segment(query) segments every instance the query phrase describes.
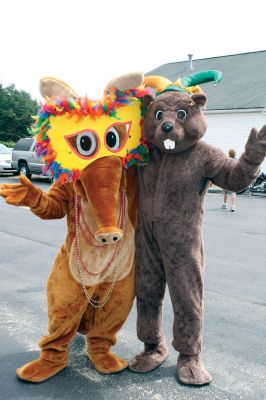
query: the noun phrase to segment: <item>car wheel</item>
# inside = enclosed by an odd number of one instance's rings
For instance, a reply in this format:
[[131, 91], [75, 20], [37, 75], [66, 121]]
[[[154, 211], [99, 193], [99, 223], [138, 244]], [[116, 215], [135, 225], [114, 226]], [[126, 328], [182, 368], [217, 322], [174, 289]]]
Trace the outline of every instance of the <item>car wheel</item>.
[[19, 175], [23, 175], [25, 176], [29, 179], [31, 178], [31, 174], [27, 164], [25, 163], [21, 163], [19, 166]]

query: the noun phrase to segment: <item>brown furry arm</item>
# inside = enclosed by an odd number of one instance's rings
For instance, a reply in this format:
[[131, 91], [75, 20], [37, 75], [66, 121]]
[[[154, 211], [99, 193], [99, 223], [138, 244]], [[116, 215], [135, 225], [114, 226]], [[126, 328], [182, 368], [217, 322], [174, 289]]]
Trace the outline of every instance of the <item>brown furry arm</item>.
[[31, 207], [31, 211], [42, 219], [59, 219], [64, 217], [68, 213], [70, 206], [69, 207], [70, 202], [71, 192], [70, 184], [62, 185], [58, 183], [54, 183], [51, 187], [47, 193], [41, 191], [41, 192], [36, 200], [35, 204]]
[[41, 218], [46, 219], [55, 219], [64, 217], [69, 210], [69, 206], [72, 186], [69, 184], [63, 186], [59, 184], [53, 184], [47, 194], [37, 187], [25, 176], [19, 176], [20, 184], [4, 184], [0, 185], [0, 196], [4, 198], [7, 204], [15, 206], [25, 206], [30, 208], [32, 212]]
[[222, 167], [218, 173], [211, 176], [209, 176], [216, 185], [228, 190], [236, 192], [243, 190], [253, 182], [260, 173], [260, 166], [266, 154], [266, 124], [258, 134], [255, 128], [252, 129], [248, 140], [245, 147], [245, 152], [241, 156], [238, 162], [235, 161], [225, 156]]

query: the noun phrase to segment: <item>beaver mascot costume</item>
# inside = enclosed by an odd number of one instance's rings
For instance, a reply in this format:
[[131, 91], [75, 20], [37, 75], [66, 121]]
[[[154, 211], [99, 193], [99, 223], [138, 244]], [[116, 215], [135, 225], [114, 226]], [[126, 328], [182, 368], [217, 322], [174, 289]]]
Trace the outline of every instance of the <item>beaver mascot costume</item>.
[[224, 189], [237, 192], [249, 186], [259, 173], [259, 167], [266, 153], [266, 124], [258, 133], [256, 129], [251, 130], [244, 152], [238, 161], [229, 158], [220, 150], [201, 140], [207, 128], [207, 123], [201, 107], [205, 106], [207, 98], [195, 84], [220, 79], [219, 71], [205, 71], [172, 83], [163, 77], [146, 77], [145, 82], [146, 86], [154, 87], [157, 91], [156, 96], [146, 96], [147, 111], [143, 126], [143, 134], [151, 145], [146, 167], [139, 168], [139, 214], [136, 234], [137, 302], [137, 331], [139, 339], [144, 343], [144, 350], [129, 362], [129, 368], [134, 371], [143, 373], [148, 372], [159, 366], [165, 359], [168, 353], [162, 327], [162, 306], [166, 284], [168, 285], [174, 314], [173, 339], [173, 346], [179, 354], [177, 362], [177, 373], [179, 381], [184, 384], [203, 385], [211, 382], [212, 377], [201, 362], [200, 355], [202, 344], [204, 259], [202, 228], [204, 209], [204, 198], [210, 181]]

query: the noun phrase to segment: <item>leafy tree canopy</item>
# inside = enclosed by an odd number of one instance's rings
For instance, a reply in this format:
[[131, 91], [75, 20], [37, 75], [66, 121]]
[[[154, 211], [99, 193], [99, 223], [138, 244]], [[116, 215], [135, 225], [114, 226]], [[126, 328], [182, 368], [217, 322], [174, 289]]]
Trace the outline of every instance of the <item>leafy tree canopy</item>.
[[22, 90], [17, 90], [13, 84], [5, 88], [0, 83], [0, 141], [12, 142], [16, 142], [19, 138], [23, 137], [28, 136], [28, 128], [32, 125], [34, 121], [31, 117], [37, 114], [38, 106], [37, 101], [32, 99], [30, 95], [26, 92]]

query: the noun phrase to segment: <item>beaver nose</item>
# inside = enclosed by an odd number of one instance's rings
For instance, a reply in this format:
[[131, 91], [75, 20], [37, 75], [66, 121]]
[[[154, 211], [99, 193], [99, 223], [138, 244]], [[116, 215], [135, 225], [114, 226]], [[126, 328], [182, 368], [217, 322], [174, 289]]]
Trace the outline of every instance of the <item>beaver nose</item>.
[[163, 132], [168, 133], [172, 130], [173, 126], [173, 124], [169, 122], [165, 122], [162, 127]]

